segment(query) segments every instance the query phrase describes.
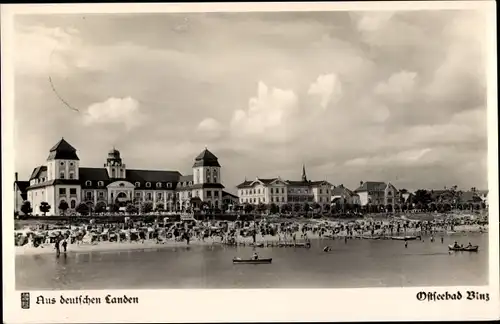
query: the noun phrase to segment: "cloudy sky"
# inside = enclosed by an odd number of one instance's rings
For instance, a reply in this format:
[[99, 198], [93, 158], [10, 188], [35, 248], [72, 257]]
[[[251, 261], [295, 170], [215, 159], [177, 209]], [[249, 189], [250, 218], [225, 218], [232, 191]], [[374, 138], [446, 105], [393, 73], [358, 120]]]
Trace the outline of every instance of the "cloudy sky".
[[16, 168], [22, 178], [27, 178], [34, 167], [45, 162], [50, 147], [63, 137], [77, 148], [82, 166], [103, 166], [108, 150], [116, 145], [129, 168], [179, 170], [182, 174], [190, 173], [193, 158], [206, 146], [219, 157], [224, 184], [231, 190], [245, 178], [281, 176], [286, 179], [299, 179], [303, 162], [311, 179], [323, 179], [355, 189], [361, 180], [390, 181], [400, 188], [441, 188], [454, 185], [464, 188], [487, 188], [487, 167], [485, 19], [478, 11], [420, 11], [416, 12], [339, 12], [75, 15], [16, 16], [15, 23], [15, 125]]

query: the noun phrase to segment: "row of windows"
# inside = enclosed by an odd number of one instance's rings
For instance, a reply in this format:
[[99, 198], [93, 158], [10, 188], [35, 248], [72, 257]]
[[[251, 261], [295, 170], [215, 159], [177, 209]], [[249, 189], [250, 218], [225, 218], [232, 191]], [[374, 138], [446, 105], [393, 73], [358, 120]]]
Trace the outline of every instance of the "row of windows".
[[[190, 182], [181, 182], [180, 185], [185, 187], [186, 186], [190, 186], [192, 185], [192, 181], [188, 181]], [[92, 181], [88, 180], [85, 183], [86, 186], [92, 186]], [[151, 182], [146, 182], [145, 186], [146, 188], [150, 188], [151, 186]], [[156, 184], [156, 188], [162, 188], [162, 183], [158, 182]], [[172, 188], [172, 183], [167, 183], [166, 186], [166, 188]], [[104, 184], [104, 182], [102, 181], [98, 181], [98, 186], [103, 186]], [[135, 187], [138, 188], [140, 187], [140, 182], [135, 182]], [[124, 186], [123, 184], [120, 186]]]
[[[77, 193], [77, 189], [75, 188], [70, 188], [69, 192], [71, 196], [72, 195], [76, 195]], [[59, 195], [66, 195], [66, 188], [59, 188]]]
[[[69, 162], [69, 166], [71, 167], [74, 166], [74, 162]], [[64, 160], [63, 162], [62, 160], [60, 163], [61, 166], [64, 166], [65, 164]]]

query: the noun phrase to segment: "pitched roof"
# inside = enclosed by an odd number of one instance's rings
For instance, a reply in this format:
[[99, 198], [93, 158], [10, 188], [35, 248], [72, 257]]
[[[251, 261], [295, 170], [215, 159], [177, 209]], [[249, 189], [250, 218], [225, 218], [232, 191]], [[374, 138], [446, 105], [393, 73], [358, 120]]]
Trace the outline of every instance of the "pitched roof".
[[80, 167], [79, 170], [79, 179], [82, 181], [88, 181], [86, 180], [95, 181], [108, 181], [109, 177], [106, 169], [104, 168], [96, 168]]
[[378, 191], [385, 190], [385, 189], [387, 186], [388, 185], [384, 182], [380, 182], [368, 181], [366, 182], [365, 182], [359, 187], [355, 190], [355, 192], [374, 191]]
[[178, 180], [180, 182], [188, 182], [193, 181], [193, 175], [181, 175]]
[[193, 167], [209, 166], [214, 167], [220, 167], [220, 165], [218, 162], [218, 158], [206, 148], [205, 149], [205, 150], [200, 153], [195, 159], [195, 161]]
[[76, 185], [80, 184], [80, 180], [72, 179], [57, 179], [53, 180], [47, 181], [44, 182], [32, 185], [31, 185], [26, 189], [28, 190], [50, 186], [61, 184], [68, 185]]
[[18, 189], [21, 193], [25, 193], [27, 188], [29, 187], [30, 183], [29, 181], [16, 181], [15, 184], [16, 184]]
[[229, 196], [235, 198], [239, 198], [239, 197], [228, 192], [223, 190], [222, 193], [222, 197], [227, 196]]
[[286, 183], [293, 186], [309, 186], [310, 184], [310, 182], [308, 181], [302, 181], [302, 180], [300, 181], [286, 180]]
[[76, 153], [76, 149], [72, 146], [63, 138], [60, 141], [54, 145], [50, 150], [49, 156], [48, 156], [47, 160], [61, 159], [70, 160], [79, 160], [79, 159]]
[[254, 182], [252, 181], [248, 181], [246, 180], [235, 187], [239, 188], [243, 188], [248, 187]]
[[322, 181], [309, 181], [312, 187], [313, 186], [317, 186], [324, 185], [330, 186], [333, 184], [331, 184], [325, 180], [320, 180]]
[[177, 182], [182, 175], [177, 171], [170, 171], [152, 170], [148, 170], [126, 169], [126, 180], [132, 182], [132, 183], [137, 182]]
[[358, 196], [358, 194], [347, 188], [342, 185], [338, 185], [340, 186], [336, 186], [332, 191], [332, 196], [341, 195], [347, 194], [351, 196]]
[[258, 180], [265, 184], [266, 185], [267, 185], [278, 179], [279, 178], [271, 178], [265, 179], [261, 178], [257, 178], [257, 180]]
[[47, 170], [47, 166], [37, 166], [33, 171], [30, 177], [30, 180], [37, 178], [39, 178], [42, 172], [46, 172]]

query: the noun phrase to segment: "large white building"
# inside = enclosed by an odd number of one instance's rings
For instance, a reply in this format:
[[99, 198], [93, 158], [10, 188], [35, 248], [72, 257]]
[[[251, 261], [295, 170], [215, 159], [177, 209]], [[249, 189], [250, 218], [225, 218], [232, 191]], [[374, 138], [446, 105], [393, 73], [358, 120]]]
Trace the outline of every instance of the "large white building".
[[239, 199], [240, 204], [252, 204], [256, 205], [260, 203], [281, 205], [287, 203], [317, 203], [321, 205], [330, 204], [331, 196], [331, 189], [332, 185], [326, 181], [309, 181], [306, 175], [305, 168], [303, 165], [302, 181], [282, 180], [280, 177], [268, 179], [258, 178], [252, 181], [245, 181], [237, 186]]
[[119, 151], [113, 148], [108, 154], [106, 162], [102, 168], [81, 167], [75, 148], [62, 138], [58, 143], [51, 148], [45, 165], [38, 166], [32, 172], [27, 189], [27, 199], [31, 204], [34, 214], [42, 214], [40, 207], [42, 202], [46, 202], [52, 207], [46, 215], [56, 215], [60, 214], [58, 207], [62, 201], [66, 201], [70, 207], [65, 213], [72, 213], [81, 201], [91, 206], [115, 204], [122, 207], [131, 204], [139, 206], [143, 203], [148, 202], [152, 203], [155, 209], [161, 206], [166, 211], [185, 211], [200, 208], [204, 205], [214, 208], [222, 208], [223, 187], [221, 180], [221, 167], [216, 156], [206, 149], [197, 156], [192, 167], [193, 175], [183, 175], [177, 171], [149, 170], [128, 169], [121, 157]]

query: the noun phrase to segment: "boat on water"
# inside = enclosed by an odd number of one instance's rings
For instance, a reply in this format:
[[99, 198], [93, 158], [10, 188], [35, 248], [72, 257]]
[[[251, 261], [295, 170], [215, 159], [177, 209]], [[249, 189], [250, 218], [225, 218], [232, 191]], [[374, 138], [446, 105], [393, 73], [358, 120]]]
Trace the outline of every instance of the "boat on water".
[[473, 252], [477, 252], [479, 247], [479, 246], [475, 245], [477, 246], [461, 247], [454, 247], [453, 245], [449, 245], [448, 247], [450, 251], [462, 251]]
[[363, 236], [360, 238], [365, 239], [375, 240], [379, 240], [382, 238], [379, 236]]
[[272, 262], [272, 258], [258, 259], [245, 259], [235, 258], [232, 260], [233, 264], [271, 264]]
[[421, 237], [419, 236], [394, 236], [390, 238], [393, 240], [401, 240], [405, 241], [412, 240], [421, 239]]

